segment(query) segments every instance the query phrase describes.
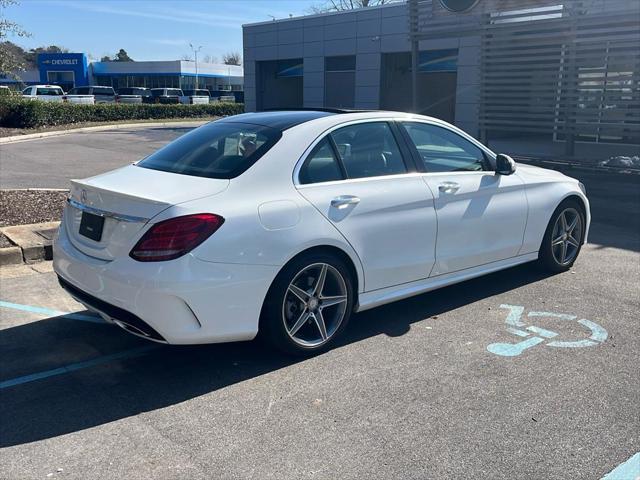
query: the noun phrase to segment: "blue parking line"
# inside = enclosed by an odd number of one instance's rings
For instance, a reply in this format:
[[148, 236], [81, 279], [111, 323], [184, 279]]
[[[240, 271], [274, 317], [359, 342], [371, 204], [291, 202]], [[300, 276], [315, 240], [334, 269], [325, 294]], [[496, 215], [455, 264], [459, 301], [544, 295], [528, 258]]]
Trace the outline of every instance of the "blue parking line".
[[68, 319], [92, 322], [93, 323], [105, 323], [99, 316], [59, 311], [43, 307], [19, 304], [4, 301], [0, 301], [0, 308], [6, 308], [38, 314], [53, 316], [63, 316]]
[[102, 365], [117, 360], [126, 359], [142, 355], [150, 351], [159, 347], [158, 345], [147, 345], [140, 347], [95, 358], [87, 361], [70, 364], [62, 367], [23, 376], [3, 381], [0, 382], [0, 390], [31, 382], [76, 371], [87, 368]]
[[601, 480], [636, 480], [640, 478], [640, 451], [626, 461], [604, 476]]

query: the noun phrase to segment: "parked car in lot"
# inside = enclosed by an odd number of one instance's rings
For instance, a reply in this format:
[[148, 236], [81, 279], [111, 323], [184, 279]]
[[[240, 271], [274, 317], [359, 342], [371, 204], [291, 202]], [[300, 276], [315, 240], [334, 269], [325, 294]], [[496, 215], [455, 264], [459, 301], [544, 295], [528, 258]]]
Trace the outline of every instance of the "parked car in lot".
[[95, 104], [95, 99], [94, 95], [80, 94], [70, 94], [68, 93], [63, 96], [63, 102], [75, 104], [80, 104], [91, 105]]
[[95, 104], [110, 103], [115, 103], [115, 92], [113, 87], [107, 86], [87, 86], [85, 87], [76, 87], [71, 89], [67, 94], [74, 95], [93, 95], [95, 99]]
[[181, 89], [171, 88], [152, 88], [151, 92], [154, 103], [167, 104], [175, 104], [180, 103], [180, 99], [185, 95]]
[[31, 100], [37, 100], [51, 102], [63, 102], [64, 91], [61, 87], [53, 85], [36, 85], [25, 88], [22, 92], [22, 97]]
[[210, 102], [210, 98], [209, 91], [205, 89], [196, 89], [194, 90], [183, 90], [183, 95], [180, 99], [180, 103], [185, 104], [207, 104]]
[[116, 103], [153, 103], [153, 97], [151, 92], [149, 89], [141, 87], [128, 87], [124, 88], [117, 89], [116, 99]]
[[387, 112], [306, 111], [251, 112], [225, 118], [195, 129], [137, 163], [85, 180], [74, 180], [54, 250], [54, 268], [63, 287], [77, 300], [130, 333], [159, 342], [186, 344], [250, 340], [260, 331], [276, 347], [294, 354], [311, 354], [331, 347], [345, 329], [352, 313], [534, 260], [551, 272], [567, 271], [576, 260], [589, 230], [590, 210], [583, 184], [556, 171], [515, 163], [508, 155], [496, 154], [459, 129], [443, 121], [414, 114]]

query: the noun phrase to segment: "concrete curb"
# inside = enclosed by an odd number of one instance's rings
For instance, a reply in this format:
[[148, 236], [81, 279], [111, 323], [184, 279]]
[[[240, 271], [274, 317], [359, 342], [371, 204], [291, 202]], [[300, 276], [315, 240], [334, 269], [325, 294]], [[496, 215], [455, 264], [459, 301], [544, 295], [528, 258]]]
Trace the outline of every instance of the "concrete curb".
[[6, 247], [0, 248], [0, 266], [14, 265], [23, 263], [22, 249], [16, 246]]
[[136, 128], [180, 127], [197, 127], [212, 120], [198, 120], [196, 121], [162, 122], [139, 123], [119, 124], [102, 125], [98, 126], [75, 128], [75, 129], [50, 131], [31, 134], [21, 135], [6, 137], [0, 137], [0, 145], [20, 142], [58, 136], [75, 133], [92, 132]]
[[[12, 226], [0, 228], [0, 231], [17, 247], [9, 247], [1, 249], [0, 256], [0, 264], [6, 264], [25, 263], [29, 264], [45, 260], [52, 260], [52, 238], [48, 238], [42, 233], [45, 232], [55, 230], [59, 227], [60, 222], [46, 222], [44, 223]], [[5, 260], [12, 263], [3, 263]], [[19, 262], [17, 259], [17, 255], [19, 255]]]

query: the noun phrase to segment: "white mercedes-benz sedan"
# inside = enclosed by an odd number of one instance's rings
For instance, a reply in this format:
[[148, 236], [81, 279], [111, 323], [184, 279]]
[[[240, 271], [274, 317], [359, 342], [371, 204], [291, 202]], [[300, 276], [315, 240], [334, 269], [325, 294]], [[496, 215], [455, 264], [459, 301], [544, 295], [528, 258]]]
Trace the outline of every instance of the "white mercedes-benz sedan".
[[591, 215], [583, 184], [558, 172], [515, 163], [509, 156], [494, 153], [455, 126], [433, 118], [404, 113], [303, 110], [248, 113], [222, 119], [197, 128], [136, 163], [86, 180], [73, 180], [54, 250], [54, 267], [62, 286], [79, 302], [129, 332], [151, 340], [173, 344], [191, 344], [251, 340], [259, 333], [277, 347], [289, 353], [306, 354], [329, 349], [346, 327], [352, 313], [534, 260], [553, 273], [570, 269], [586, 240]]

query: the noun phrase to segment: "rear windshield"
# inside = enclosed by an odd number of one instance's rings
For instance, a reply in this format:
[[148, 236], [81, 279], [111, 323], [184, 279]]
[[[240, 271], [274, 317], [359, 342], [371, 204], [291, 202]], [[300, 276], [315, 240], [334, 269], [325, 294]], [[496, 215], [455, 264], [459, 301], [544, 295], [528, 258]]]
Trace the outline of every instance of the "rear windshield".
[[209, 91], [207, 90], [200, 89], [196, 90], [183, 90], [185, 96], [209, 96]]
[[64, 94], [61, 88], [50, 87], [38, 87], [37, 90], [36, 95], [42, 95], [57, 96], [62, 95]]
[[142, 88], [134, 88], [128, 87], [130, 88], [124, 88], [118, 89], [118, 93], [122, 95], [132, 95], [151, 96], [151, 92], [149, 90]]
[[167, 89], [167, 91], [166, 95], [169, 96], [182, 96], [183, 94], [182, 90], [178, 89]]
[[242, 123], [220, 122], [214, 122], [187, 133], [136, 164], [141, 167], [180, 174], [210, 178], [227, 179], [236, 177], [244, 172], [269, 150], [281, 137], [281, 131], [268, 127]]
[[113, 88], [109, 87], [95, 87], [94, 86], [93, 91], [95, 95], [114, 95], [114, 91]]

